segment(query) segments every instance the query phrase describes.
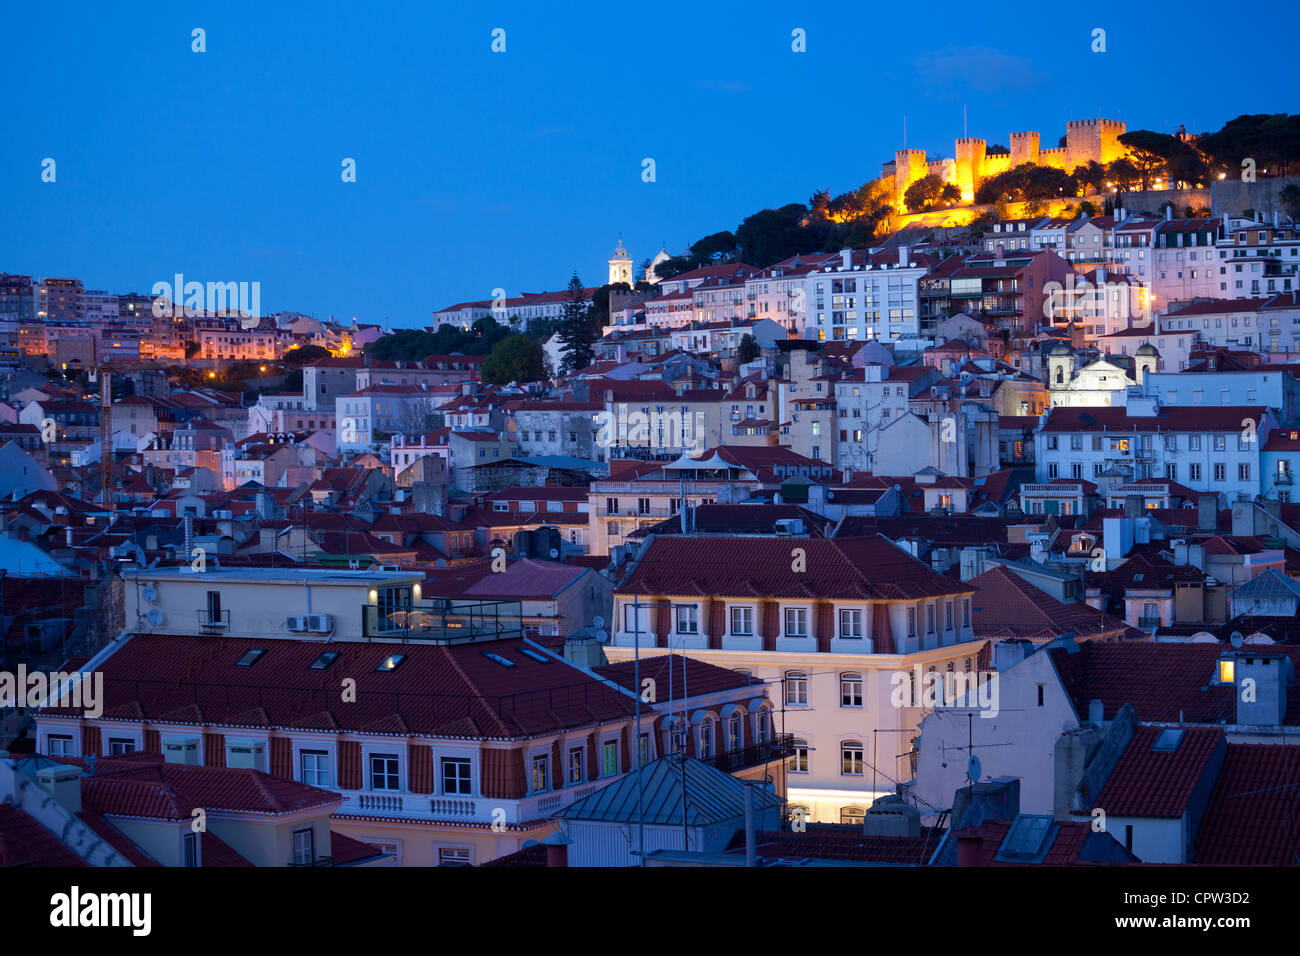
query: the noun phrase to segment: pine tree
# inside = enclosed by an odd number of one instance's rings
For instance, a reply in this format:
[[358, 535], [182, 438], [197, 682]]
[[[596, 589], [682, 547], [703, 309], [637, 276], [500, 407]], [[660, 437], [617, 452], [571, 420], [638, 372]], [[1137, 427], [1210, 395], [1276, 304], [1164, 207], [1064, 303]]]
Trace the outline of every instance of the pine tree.
[[564, 304], [558, 332], [561, 343], [561, 373], [567, 374], [586, 368], [594, 359], [594, 344], [599, 334], [592, 324], [589, 304], [581, 282], [576, 271], [568, 284], [568, 299]]

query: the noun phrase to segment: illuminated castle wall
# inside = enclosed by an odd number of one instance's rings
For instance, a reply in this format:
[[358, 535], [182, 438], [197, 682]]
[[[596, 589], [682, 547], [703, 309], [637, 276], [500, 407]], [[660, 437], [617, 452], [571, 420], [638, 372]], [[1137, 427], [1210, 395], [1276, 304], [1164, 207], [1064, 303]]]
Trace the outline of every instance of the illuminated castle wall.
[[913, 149], [897, 150], [894, 163], [884, 164], [881, 174], [894, 180], [893, 205], [901, 210], [905, 191], [912, 183], [930, 174], [938, 174], [944, 182], [958, 185], [964, 202], [973, 202], [975, 189], [982, 179], [998, 174], [1025, 162], [1057, 168], [1068, 173], [1090, 161], [1107, 164], [1126, 155], [1128, 151], [1117, 139], [1127, 129], [1124, 122], [1104, 119], [1091, 119], [1067, 122], [1066, 147], [1041, 149], [1038, 132], [1012, 132], [1010, 140], [1010, 154], [987, 155], [987, 143], [984, 139], [962, 138], [955, 140], [954, 159], [927, 161], [925, 151]]

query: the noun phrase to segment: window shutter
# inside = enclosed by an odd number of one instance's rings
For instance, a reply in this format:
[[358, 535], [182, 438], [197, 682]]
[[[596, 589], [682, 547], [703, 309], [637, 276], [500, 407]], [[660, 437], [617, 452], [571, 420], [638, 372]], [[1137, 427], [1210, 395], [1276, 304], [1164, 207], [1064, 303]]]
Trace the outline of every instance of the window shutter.
[[621, 756], [620, 771], [626, 772], [633, 767], [631, 760], [630, 755], [629, 739], [631, 732], [629, 728], [625, 726], [622, 731], [621, 736]]
[[589, 781], [598, 779], [600, 775], [600, 767], [598, 761], [597, 741], [595, 731], [587, 735], [587, 759], [586, 776]]
[[203, 738], [204, 760], [204, 766], [226, 767], [225, 740], [224, 734], [205, 733]]
[[483, 796], [506, 799], [522, 799], [527, 793], [523, 751], [517, 748], [509, 750], [488, 749], [483, 751]]
[[815, 625], [818, 650], [822, 652], [831, 652], [831, 641], [834, 631], [834, 607], [828, 602], [818, 602], [815, 606], [816, 620]]
[[362, 788], [361, 745], [359, 741], [340, 741], [338, 745], [338, 784], [341, 789], [358, 790]]
[[270, 742], [270, 772], [272, 776], [287, 780], [294, 780], [293, 767], [292, 740], [286, 737], [271, 737]]
[[145, 729], [143, 734], [144, 750], [150, 752], [161, 752], [160, 733], [155, 729]]
[[551, 767], [552, 789], [559, 790], [563, 788], [565, 780], [561, 739], [557, 738], [553, 742], [551, 758]]
[[712, 649], [722, 649], [722, 637], [726, 630], [725, 614], [726, 610], [725, 601], [713, 599], [708, 602], [709, 611], [708, 624], [708, 647]]
[[87, 725], [83, 727], [83, 756], [93, 754], [99, 756], [102, 752], [102, 736], [101, 727], [94, 725]]
[[410, 790], [414, 793], [428, 794], [434, 792], [435, 784], [432, 751], [430, 746], [412, 743], [408, 747], [408, 763], [410, 770]]
[[764, 650], [775, 651], [775, 641], [780, 632], [779, 611], [778, 603], [772, 601], [766, 601], [761, 604], [762, 622], [762, 645]]

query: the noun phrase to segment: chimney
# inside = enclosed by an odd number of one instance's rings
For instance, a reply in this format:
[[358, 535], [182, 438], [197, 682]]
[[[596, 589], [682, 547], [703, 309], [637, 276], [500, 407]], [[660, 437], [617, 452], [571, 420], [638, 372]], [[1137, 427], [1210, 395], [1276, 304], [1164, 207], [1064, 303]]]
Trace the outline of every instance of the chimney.
[[1233, 681], [1240, 688], [1246, 679], [1254, 680], [1255, 694], [1237, 693], [1236, 722], [1241, 725], [1280, 727], [1284, 722], [1287, 705], [1287, 686], [1295, 681], [1294, 667], [1291, 658], [1282, 653], [1252, 652], [1238, 652], [1230, 655], [1233, 662]]
[[62, 807], [72, 813], [79, 813], [82, 809], [80, 779], [83, 773], [78, 767], [71, 765], [46, 766], [37, 771], [37, 780], [40, 787], [50, 793]]
[[1140, 517], [1143, 513], [1143, 499], [1141, 495], [1133, 494], [1125, 496], [1125, 506], [1124, 504], [1125, 515], [1131, 517]]
[[571, 840], [559, 831], [555, 831], [542, 841], [546, 848], [546, 867], [551, 868], [567, 868], [567, 847]]
[[1165, 215], [1164, 217], [1165, 221], [1172, 221], [1172, 214], [1173, 210], [1172, 205], [1166, 205], [1165, 210]]
[[983, 838], [978, 829], [972, 827], [958, 834], [957, 839], [957, 866], [962, 867], [978, 867], [982, 865], [983, 859], [982, 847]]
[[1218, 531], [1218, 507], [1217, 494], [1202, 494], [1197, 502], [1198, 518], [1197, 531], [1214, 532]]
[[1030, 646], [1027, 641], [1017, 640], [1003, 640], [993, 645], [993, 662], [995, 671], [1001, 672], [1024, 659]]
[[842, 268], [848, 270], [852, 268], [852, 250], [849, 248], [844, 248], [840, 251], [842, 262]]
[[1100, 699], [1090, 699], [1088, 713], [1090, 722], [1099, 726], [1104, 722], [1104, 702]]

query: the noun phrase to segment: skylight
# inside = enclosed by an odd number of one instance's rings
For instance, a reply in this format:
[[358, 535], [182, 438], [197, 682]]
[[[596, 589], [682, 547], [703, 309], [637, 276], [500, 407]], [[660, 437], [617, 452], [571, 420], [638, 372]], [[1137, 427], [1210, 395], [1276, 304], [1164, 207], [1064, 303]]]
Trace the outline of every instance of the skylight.
[[550, 662], [550, 659], [542, 654], [529, 648], [524, 648], [522, 647], [518, 649], [520, 653], [540, 663], [546, 664]]
[[1185, 733], [1184, 728], [1166, 728], [1160, 732], [1152, 747], [1153, 752], [1166, 752], [1171, 753], [1176, 751]]
[[483, 655], [493, 661], [507, 668], [512, 668], [516, 666], [515, 663], [500, 655], [493, 652], [483, 651]]
[[340, 656], [340, 652], [327, 651], [320, 654], [312, 663], [308, 669], [314, 669], [323, 670], [329, 667]]
[[250, 666], [256, 662], [265, 652], [265, 648], [252, 648], [245, 652], [236, 662], [236, 666]]
[[1048, 838], [1052, 833], [1054, 821], [1050, 815], [1027, 815], [1023, 814], [1017, 817], [1002, 844], [997, 856], [1001, 859], [1034, 860], [1041, 858], [1047, 848]]
[[379, 672], [390, 672], [396, 669], [404, 660], [406, 655], [400, 654], [392, 654], [383, 659], [376, 669]]

